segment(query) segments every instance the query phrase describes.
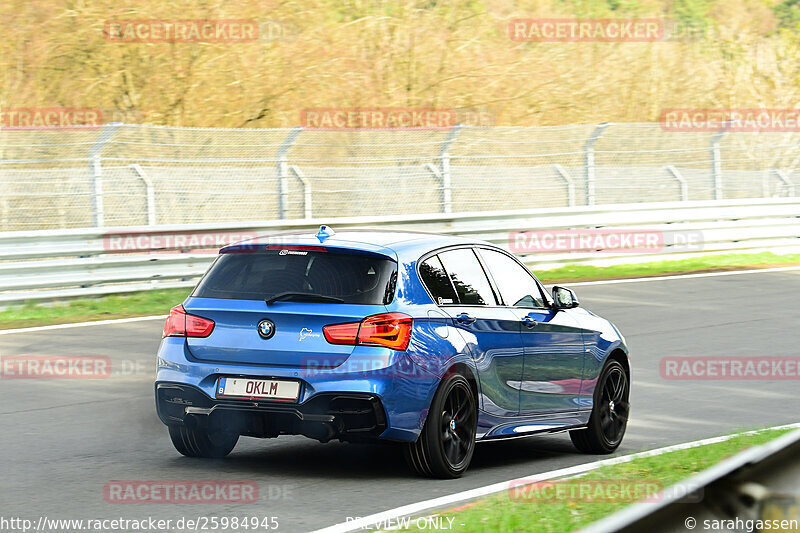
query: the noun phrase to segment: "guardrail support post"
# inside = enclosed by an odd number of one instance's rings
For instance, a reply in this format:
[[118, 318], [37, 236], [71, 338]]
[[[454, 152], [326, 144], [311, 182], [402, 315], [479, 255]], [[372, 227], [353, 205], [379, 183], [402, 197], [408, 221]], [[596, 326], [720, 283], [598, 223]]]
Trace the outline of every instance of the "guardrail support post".
[[720, 141], [730, 127], [731, 122], [728, 120], [712, 138], [711, 143], [712, 171], [714, 192], [714, 199], [719, 200], [723, 199], [723, 187], [722, 168], [720, 146]]
[[276, 155], [277, 165], [277, 174], [279, 182], [278, 206], [279, 218], [284, 219], [288, 218], [288, 211], [289, 195], [288, 180], [289, 174], [287, 154], [288, 150], [292, 147], [296, 138], [302, 131], [303, 127], [298, 126], [293, 128], [287, 136], [278, 150]]
[[299, 179], [303, 186], [304, 200], [303, 204], [304, 212], [304, 219], [312, 219], [312, 188], [310, 180], [306, 177], [299, 167], [295, 165], [289, 166], [289, 170]]
[[452, 191], [450, 165], [450, 156], [448, 152], [449, 147], [455, 140], [461, 131], [462, 125], [458, 124], [452, 127], [442, 144], [438, 158], [440, 163], [439, 175], [442, 187], [442, 213], [452, 213]]
[[595, 157], [594, 146], [605, 130], [612, 123], [601, 123], [593, 132], [585, 145], [585, 166], [586, 188], [586, 205], [595, 205], [595, 191], [596, 187], [595, 178]]
[[672, 165], [668, 165], [662, 168], [666, 170], [679, 182], [680, 186], [680, 197], [681, 201], [688, 201], [688, 185], [686, 181], [682, 176], [676, 167]]
[[104, 217], [105, 219], [102, 174], [101, 153], [103, 149], [108, 142], [122, 123], [109, 123], [103, 127], [97, 139], [90, 149], [89, 156], [89, 169], [92, 180], [92, 203], [93, 221], [95, 227], [104, 227]]
[[574, 182], [568, 172], [564, 169], [562, 165], [558, 164], [555, 164], [551, 166], [565, 182], [567, 186], [568, 200], [568, 206], [573, 207], [576, 205], [575, 190]]
[[130, 164], [129, 166], [137, 175], [145, 185], [146, 191], [146, 201], [148, 220], [148, 225], [156, 225], [155, 198], [155, 192], [154, 185], [152, 181], [139, 164]]
[[792, 197], [795, 196], [795, 186], [782, 170], [778, 169], [772, 169], [772, 172], [777, 176], [779, 180], [783, 182], [787, 189], [787, 195]]

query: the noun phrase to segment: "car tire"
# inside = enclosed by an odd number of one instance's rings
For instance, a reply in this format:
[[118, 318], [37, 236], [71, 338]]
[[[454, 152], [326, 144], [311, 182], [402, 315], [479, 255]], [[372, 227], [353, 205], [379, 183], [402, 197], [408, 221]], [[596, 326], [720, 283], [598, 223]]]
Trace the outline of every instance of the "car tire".
[[220, 458], [227, 456], [233, 449], [238, 441], [239, 435], [234, 433], [219, 431], [210, 432], [200, 428], [190, 428], [183, 426], [168, 426], [170, 437], [175, 448], [178, 452], [187, 457]]
[[624, 436], [630, 411], [629, 395], [630, 387], [628, 376], [623, 366], [619, 361], [612, 359], [607, 362], [600, 375], [595, 389], [593, 406], [588, 425], [583, 429], [570, 431], [570, 437], [575, 447], [581, 452], [591, 454], [608, 454], [614, 452], [619, 446]]
[[434, 397], [425, 423], [417, 442], [407, 444], [405, 451], [406, 460], [415, 472], [422, 476], [447, 479], [460, 477], [467, 469], [473, 456], [477, 426], [477, 405], [475, 395], [469, 382], [463, 375], [455, 373], [449, 375], [443, 380]]

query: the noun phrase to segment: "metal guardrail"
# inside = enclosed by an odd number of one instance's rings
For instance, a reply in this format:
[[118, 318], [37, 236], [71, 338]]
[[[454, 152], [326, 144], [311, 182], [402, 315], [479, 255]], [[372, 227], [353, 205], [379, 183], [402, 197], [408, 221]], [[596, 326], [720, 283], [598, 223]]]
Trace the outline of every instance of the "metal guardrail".
[[[365, 227], [444, 233], [489, 241], [513, 251], [535, 270], [562, 264], [595, 264], [630, 263], [687, 257], [699, 254], [769, 250], [800, 251], [800, 198], [645, 203], [546, 209], [379, 217], [343, 217], [334, 219], [150, 226], [9, 232], [0, 233], [0, 306], [24, 302], [137, 291], [147, 289], [191, 286], [205, 272], [220, 245], [251, 236], [296, 231], [312, 233], [324, 222], [338, 229]], [[658, 250], [618, 249], [533, 249], [528, 245], [519, 246], [515, 236], [520, 232], [537, 231], [559, 232], [563, 230], [633, 233], [645, 231], [662, 236], [662, 244]]]
[[[800, 515], [800, 430], [796, 430], [764, 445], [747, 450], [663, 491], [663, 497], [651, 502], [636, 503], [583, 529], [580, 533], [603, 533], [614, 532], [637, 533], [704, 531], [759, 531], [753, 527], [760, 520], [788, 521], [777, 529], [772, 522], [761, 531], [774, 530], [797, 531]], [[690, 487], [691, 491], [687, 493], [682, 487]]]

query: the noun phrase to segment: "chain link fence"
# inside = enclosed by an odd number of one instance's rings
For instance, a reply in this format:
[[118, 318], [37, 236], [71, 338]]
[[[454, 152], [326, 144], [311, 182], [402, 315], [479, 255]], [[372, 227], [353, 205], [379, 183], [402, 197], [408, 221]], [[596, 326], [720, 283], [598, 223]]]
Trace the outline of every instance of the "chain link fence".
[[178, 128], [119, 124], [81, 128], [34, 130], [0, 130], [0, 231], [211, 222], [257, 221], [367, 215], [402, 215], [640, 202], [794, 196], [800, 185], [800, 133], [689, 132], [665, 131], [658, 122], [550, 127], [457, 127], [442, 129], [355, 130]]

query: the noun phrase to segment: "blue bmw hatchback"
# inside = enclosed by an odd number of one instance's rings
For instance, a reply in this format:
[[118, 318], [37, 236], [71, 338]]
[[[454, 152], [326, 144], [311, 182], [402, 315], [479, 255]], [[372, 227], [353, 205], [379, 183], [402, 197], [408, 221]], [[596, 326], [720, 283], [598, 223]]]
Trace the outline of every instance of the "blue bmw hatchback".
[[178, 452], [190, 457], [223, 457], [233, 449], [240, 436], [268, 438], [299, 433], [321, 441], [390, 440], [404, 442], [408, 463], [421, 475], [446, 478], [459, 477], [469, 466], [476, 442], [568, 430], [575, 447], [586, 453], [611, 453], [621, 444], [629, 414], [630, 368], [626, 343], [614, 324], [578, 306], [576, 295], [566, 287], [553, 287], [552, 296], [518, 259], [492, 244], [452, 236], [386, 231], [334, 231], [324, 225], [316, 235], [291, 234], [259, 238], [226, 246], [186, 301], [170, 311], [158, 355], [155, 389], [157, 412]]

